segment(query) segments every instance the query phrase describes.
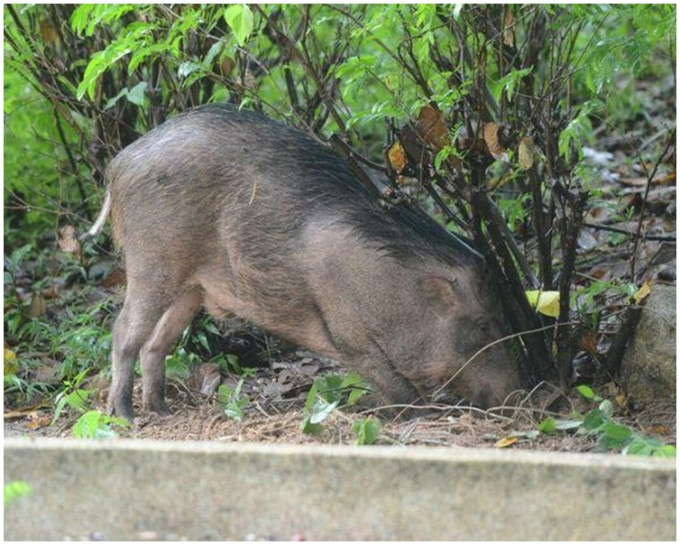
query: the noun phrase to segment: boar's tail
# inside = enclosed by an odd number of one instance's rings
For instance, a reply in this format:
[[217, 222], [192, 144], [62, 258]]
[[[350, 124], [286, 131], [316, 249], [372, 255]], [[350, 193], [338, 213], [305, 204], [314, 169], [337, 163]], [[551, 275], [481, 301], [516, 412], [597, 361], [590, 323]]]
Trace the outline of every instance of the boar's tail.
[[111, 190], [107, 189], [104, 202], [97, 218], [95, 222], [92, 226], [86, 233], [81, 236], [81, 240], [85, 240], [96, 236], [100, 233], [106, 220], [109, 215], [111, 207], [111, 198], [110, 191]]

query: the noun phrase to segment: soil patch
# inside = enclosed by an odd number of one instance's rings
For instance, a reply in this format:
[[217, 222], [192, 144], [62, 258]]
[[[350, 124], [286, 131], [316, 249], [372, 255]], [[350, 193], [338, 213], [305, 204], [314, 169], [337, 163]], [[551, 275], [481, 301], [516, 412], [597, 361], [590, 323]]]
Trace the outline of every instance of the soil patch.
[[[355, 421], [372, 416], [380, 420], [381, 426], [377, 444], [406, 446], [415, 445], [504, 448], [570, 452], [591, 452], [599, 450], [597, 437], [587, 435], [576, 430], [552, 433], [538, 433], [538, 423], [550, 416], [564, 421], [578, 414], [584, 415], [595, 405], [575, 394], [570, 397], [552, 395], [552, 406], [560, 406], [558, 410], [539, 407], [538, 399], [527, 398], [523, 404], [513, 409], [484, 411], [470, 407], [450, 407], [433, 405], [407, 415], [399, 414], [400, 408], [346, 406], [332, 411], [322, 423], [323, 429], [318, 435], [303, 433], [301, 427], [305, 414], [304, 407], [308, 392], [314, 380], [325, 374], [343, 374], [342, 369], [332, 362], [306, 354], [298, 359], [257, 370], [255, 376], [243, 378], [242, 397], [249, 399], [240, 421], [228, 417], [222, 404], [216, 395], [204, 396], [195, 382], [206, 372], [198, 369], [190, 379], [172, 379], [168, 381], [167, 396], [172, 415], [162, 415], [140, 412], [141, 384], [136, 384], [134, 395], [135, 407], [139, 415], [129, 429], [118, 430], [122, 437], [179, 441], [188, 440], [234, 442], [354, 444], [358, 440], [353, 428]], [[63, 414], [52, 426], [53, 404], [46, 403], [5, 412], [5, 436], [26, 436], [71, 437], [78, 414]], [[638, 406], [618, 407], [616, 421], [646, 436], [656, 437], [667, 443], [675, 443], [676, 425], [675, 406], [671, 403], [659, 403], [653, 406]], [[241, 377], [229, 376], [223, 382], [235, 385]], [[101, 389], [102, 402], [107, 390]], [[616, 399], [616, 392], [611, 390], [611, 398]]]

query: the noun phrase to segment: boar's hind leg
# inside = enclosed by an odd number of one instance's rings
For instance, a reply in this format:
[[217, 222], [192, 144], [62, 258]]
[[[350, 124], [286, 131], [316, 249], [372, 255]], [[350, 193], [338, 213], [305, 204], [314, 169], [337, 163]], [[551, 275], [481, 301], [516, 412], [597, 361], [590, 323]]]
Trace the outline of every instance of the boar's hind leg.
[[132, 395], [134, 376], [134, 364], [141, 348], [150, 335], [157, 320], [162, 315], [163, 309], [153, 306], [153, 298], [149, 298], [148, 304], [143, 298], [135, 297], [132, 287], [128, 286], [125, 303], [113, 326], [112, 359], [112, 381], [108, 399], [108, 410], [109, 414], [120, 416], [131, 420], [134, 415], [132, 404]]
[[[147, 285], [139, 286], [131, 280], [127, 289], [125, 303], [113, 327], [112, 368], [112, 383], [108, 400], [108, 412], [131, 420], [134, 415], [132, 404], [132, 394], [134, 375], [134, 364], [142, 349], [144, 353], [143, 361], [153, 361], [154, 349], [159, 348], [159, 342], [170, 335], [164, 334], [165, 328], [158, 324], [178, 321], [170, 319], [172, 308], [186, 306], [186, 295], [177, 299], [168, 307], [166, 295], [150, 290]], [[161, 379], [160, 394], [162, 397], [164, 376], [163, 360], [160, 371]], [[146, 383], [143, 390], [148, 391]], [[153, 359], [147, 358], [150, 353]], [[189, 298], [197, 297], [197, 293]]]
[[165, 400], [165, 358], [174, 343], [189, 323], [200, 307], [203, 299], [201, 292], [197, 291], [188, 291], [178, 297], [165, 311], [156, 324], [151, 335], [141, 349], [140, 356], [142, 371], [143, 397], [143, 409], [164, 414], [169, 412]]

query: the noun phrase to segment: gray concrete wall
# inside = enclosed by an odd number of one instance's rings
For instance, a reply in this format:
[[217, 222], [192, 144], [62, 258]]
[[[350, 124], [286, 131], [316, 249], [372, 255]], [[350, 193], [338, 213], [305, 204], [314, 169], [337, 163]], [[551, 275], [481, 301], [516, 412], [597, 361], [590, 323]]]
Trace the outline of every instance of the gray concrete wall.
[[295, 446], [204, 443], [168, 443], [124, 440], [101, 442], [49, 439], [9, 439], [5, 440], [4, 481], [26, 480], [33, 489], [30, 496], [18, 498], [5, 507], [5, 540], [60, 540], [65, 538], [132, 539], [250, 539], [254, 538], [327, 540], [673, 540], [676, 536], [676, 461], [615, 456], [437, 448]]

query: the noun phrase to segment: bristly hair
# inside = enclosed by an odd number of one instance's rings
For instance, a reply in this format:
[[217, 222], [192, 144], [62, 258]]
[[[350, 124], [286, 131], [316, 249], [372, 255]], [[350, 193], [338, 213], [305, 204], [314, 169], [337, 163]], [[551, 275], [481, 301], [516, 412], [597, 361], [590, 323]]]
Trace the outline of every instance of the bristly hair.
[[[199, 107], [179, 115], [166, 125], [179, 123], [188, 116], [202, 121], [201, 126], [217, 134], [214, 145], [219, 145], [219, 134], [228, 135], [232, 147], [234, 139], [240, 139], [242, 149], [266, 149], [266, 154], [253, 154], [251, 164], [241, 164], [239, 168], [250, 169], [260, 175], [267, 174], [271, 180], [276, 180], [276, 191], [287, 192], [287, 197], [281, 196], [281, 206], [293, 202], [288, 210], [281, 209], [281, 213], [286, 215], [288, 223], [302, 224], [306, 213], [312, 208], [335, 211], [354, 232], [358, 239], [371, 241], [385, 254], [407, 264], [415, 260], [421, 261], [434, 258], [450, 265], [477, 268], [482, 266], [483, 258], [471, 245], [447, 230], [415, 205], [405, 202], [383, 208], [351, 170], [345, 161], [298, 130], [271, 119], [258, 112], [242, 110], [228, 104], [214, 104]], [[306, 179], [304, 184], [294, 183], [298, 179]], [[307, 207], [300, 207], [301, 202], [309, 203]], [[291, 218], [300, 216], [296, 223]]]
[[382, 253], [406, 264], [415, 260], [422, 262], [433, 258], [452, 266], [473, 269], [483, 267], [483, 256], [462, 239], [451, 233], [424, 212], [410, 203], [403, 202], [385, 209], [381, 208], [374, 214], [366, 214], [364, 209], [357, 211], [348, 206], [345, 211], [346, 223], [352, 227], [358, 239], [366, 240], [379, 244], [378, 248]]

